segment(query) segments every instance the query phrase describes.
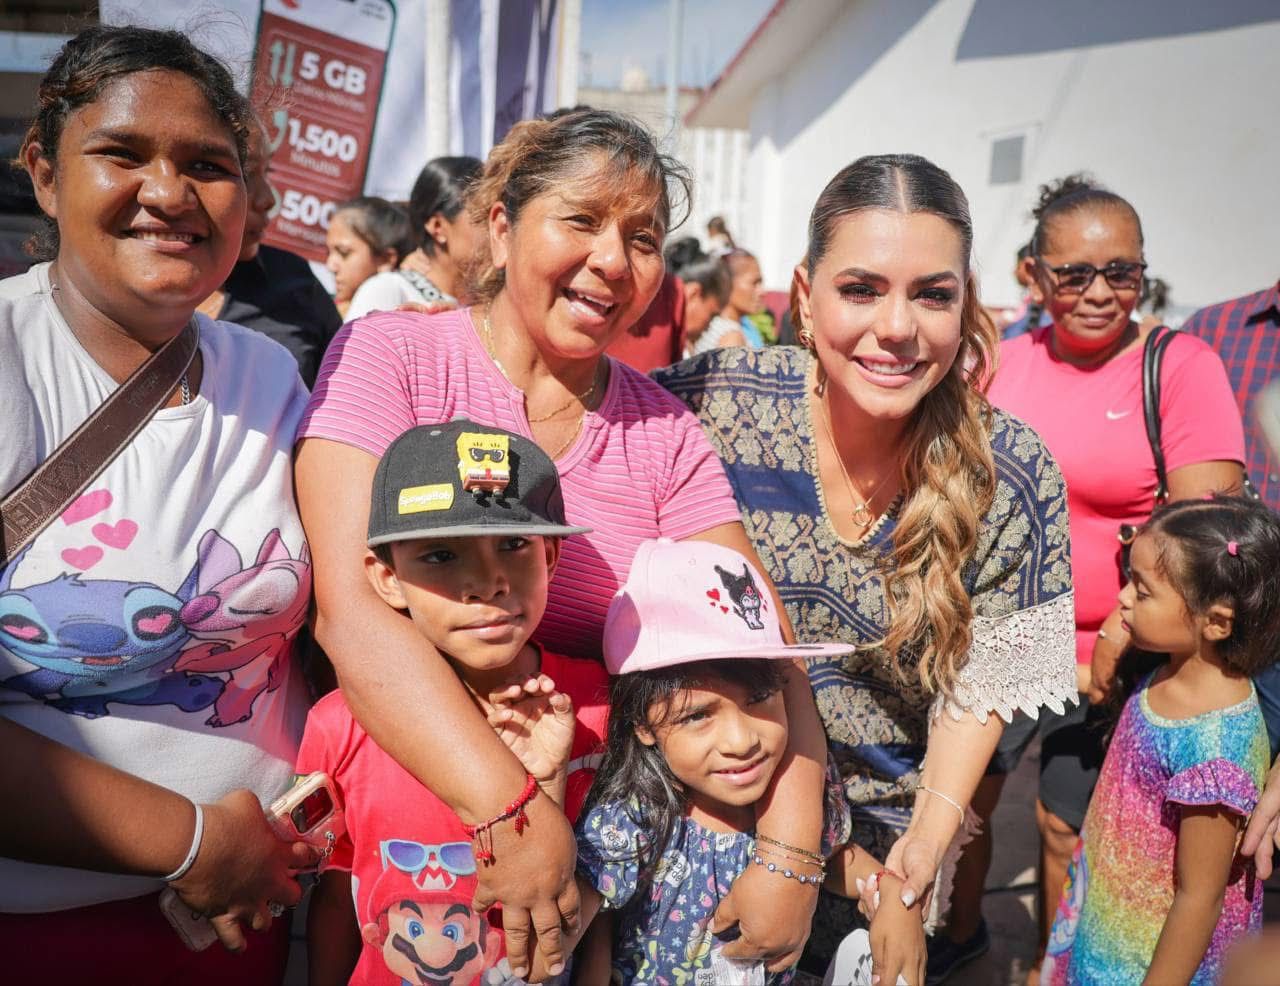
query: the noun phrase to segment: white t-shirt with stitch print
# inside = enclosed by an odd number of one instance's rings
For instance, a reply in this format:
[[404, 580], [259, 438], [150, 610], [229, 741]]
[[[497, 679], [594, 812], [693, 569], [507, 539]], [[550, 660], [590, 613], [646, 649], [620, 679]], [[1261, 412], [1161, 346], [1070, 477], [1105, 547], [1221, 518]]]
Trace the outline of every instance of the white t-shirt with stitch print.
[[[188, 406], [163, 409], [69, 508], [0, 574], [0, 715], [199, 802], [213, 801], [237, 787], [248, 787], [267, 803], [289, 785], [306, 710], [306, 692], [291, 655], [310, 598], [310, 562], [293, 498], [290, 449], [307, 394], [288, 351], [257, 333], [200, 316], [203, 377], [199, 393]], [[46, 264], [0, 284], [0, 492], [7, 492], [52, 452], [117, 385], [78, 343], [53, 302]], [[160, 888], [160, 881], [0, 860], [0, 912], [43, 912], [138, 896]]]

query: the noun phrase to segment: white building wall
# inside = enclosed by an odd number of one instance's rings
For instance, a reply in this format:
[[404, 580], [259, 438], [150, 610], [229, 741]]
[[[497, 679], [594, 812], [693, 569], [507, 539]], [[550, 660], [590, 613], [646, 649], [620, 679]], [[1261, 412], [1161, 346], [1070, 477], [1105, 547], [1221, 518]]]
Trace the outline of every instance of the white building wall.
[[[1280, 277], [1280, 128], [1274, 124], [1279, 96], [1274, 53], [1280, 50], [1280, 21], [1218, 31], [1029, 54], [957, 60], [957, 49], [975, 0], [860, 0], [851, 3], [808, 53], [759, 90], [752, 112], [747, 204], [744, 244], [759, 251], [768, 288], [786, 288], [792, 266], [804, 250], [806, 219], [820, 189], [840, 167], [864, 153], [911, 152], [927, 156], [951, 172], [970, 197], [976, 230], [975, 250], [986, 302], [1007, 305], [1018, 297], [1011, 272], [1015, 252], [1032, 232], [1028, 212], [1041, 182], [1084, 169], [1133, 202], [1144, 223], [1151, 273], [1167, 279], [1179, 310], [1257, 290]], [[1026, 134], [1023, 177], [1017, 184], [990, 185], [991, 139], [1018, 133]], [[1150, 8], [1151, 23], [1160, 23], [1163, 0], [1126, 0]]]
[[693, 196], [688, 221], [675, 233], [675, 237], [696, 236], [707, 246], [706, 223], [712, 216], [722, 216], [735, 239], [740, 238], [747, 222], [749, 211], [744, 195], [746, 185], [749, 150], [748, 133], [744, 130], [717, 128], [685, 128], [680, 133], [679, 159], [689, 168], [694, 181]]

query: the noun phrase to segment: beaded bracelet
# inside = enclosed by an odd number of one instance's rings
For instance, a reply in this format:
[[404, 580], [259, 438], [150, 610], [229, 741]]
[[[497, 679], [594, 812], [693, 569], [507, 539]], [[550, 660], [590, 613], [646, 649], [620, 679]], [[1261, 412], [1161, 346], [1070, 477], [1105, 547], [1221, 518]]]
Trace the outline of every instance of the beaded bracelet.
[[810, 875], [801, 874], [789, 868], [779, 868], [777, 864], [771, 861], [767, 861], [756, 851], [752, 856], [752, 861], [756, 864], [762, 866], [769, 872], [778, 873], [785, 878], [795, 880], [803, 885], [807, 884], [817, 886], [825, 878], [825, 867], [820, 865], [818, 873]]
[[757, 832], [755, 837], [757, 842], [762, 842], [786, 851], [804, 860], [812, 861], [816, 865], [821, 866], [825, 865], [825, 859], [820, 855], [787, 844]]
[[492, 829], [497, 824], [513, 817], [516, 834], [520, 835], [528, 822], [525, 808], [535, 795], [538, 789], [537, 782], [533, 775], [529, 772], [525, 786], [518, 798], [509, 803], [499, 814], [488, 820], [472, 826], [464, 823], [462, 827], [467, 835], [477, 843], [476, 861], [491, 865], [494, 861]]

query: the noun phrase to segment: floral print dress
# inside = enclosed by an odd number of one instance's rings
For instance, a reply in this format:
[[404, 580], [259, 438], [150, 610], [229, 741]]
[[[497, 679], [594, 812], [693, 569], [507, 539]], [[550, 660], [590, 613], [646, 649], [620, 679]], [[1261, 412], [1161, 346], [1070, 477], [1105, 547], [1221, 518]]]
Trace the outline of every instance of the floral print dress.
[[[882, 567], [891, 550], [899, 507], [893, 507], [859, 543], [840, 539], [829, 518], [818, 480], [813, 410], [809, 393], [813, 358], [803, 348], [773, 347], [763, 350], [721, 349], [656, 372], [655, 377], [695, 412], [724, 463], [749, 537], [779, 592], [799, 642], [843, 641], [861, 646], [850, 656], [809, 660], [810, 681], [853, 815], [853, 840], [881, 860], [908, 825], [933, 714], [974, 715], [983, 722], [992, 711], [1008, 721], [1017, 709], [1035, 717], [1041, 705], [1059, 711], [1076, 698], [1073, 605], [1065, 486], [1057, 465], [1033, 430], [1002, 411], [992, 412], [991, 434], [997, 477], [995, 499], [980, 523], [977, 548], [961, 574], [973, 606], [972, 645], [950, 700], [925, 693], [905, 655], [906, 682], [899, 680], [880, 646], [889, 624]], [[808, 953], [828, 961], [844, 935], [862, 923], [854, 902], [822, 892]], [[934, 898], [945, 909], [955, 856], [951, 852]]]
[[[658, 986], [724, 986], [724, 976], [717, 973], [713, 956], [728, 942], [713, 935], [708, 927], [722, 899], [727, 896], [735, 879], [751, 864], [756, 842], [752, 832], [716, 832], [687, 817], [677, 819], [651, 880], [641, 882], [638, 861], [642, 846], [652, 837], [640, 806], [633, 801], [628, 804], [599, 803], [589, 807], [577, 823], [578, 873], [600, 893], [602, 910], [619, 912], [613, 951], [613, 979], [616, 983]], [[850, 840], [850, 816], [835, 763], [828, 759], [821, 851], [828, 856]], [[767, 976], [767, 986], [786, 986], [792, 981], [794, 969]]]

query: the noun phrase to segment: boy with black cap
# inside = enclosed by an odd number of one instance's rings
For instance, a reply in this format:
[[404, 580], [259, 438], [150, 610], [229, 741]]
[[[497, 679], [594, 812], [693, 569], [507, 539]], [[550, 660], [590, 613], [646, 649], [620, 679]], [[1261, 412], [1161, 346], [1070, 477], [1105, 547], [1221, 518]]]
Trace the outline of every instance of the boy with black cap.
[[[530, 772], [526, 786], [499, 817], [471, 828], [387, 754], [358, 725], [339, 691], [326, 696], [311, 710], [298, 759], [298, 773], [325, 771], [332, 779], [345, 812], [347, 831], [325, 863], [309, 910], [308, 949], [313, 981], [470, 983], [479, 967], [494, 970], [481, 981], [510, 982], [499, 925], [470, 909], [476, 871], [488, 853], [487, 829], [493, 824], [522, 824], [523, 806], [541, 790], [575, 816], [587, 794], [606, 731], [608, 678], [600, 664], [554, 655], [530, 641], [545, 608], [550, 577], [559, 556], [560, 538], [588, 530], [567, 525], [557, 469], [544, 452], [528, 438], [462, 420], [410, 429], [388, 447], [374, 476], [365, 571], [376, 591], [391, 606], [407, 613], [423, 636], [449, 662], [477, 704]], [[380, 888], [399, 888], [389, 898]]]

